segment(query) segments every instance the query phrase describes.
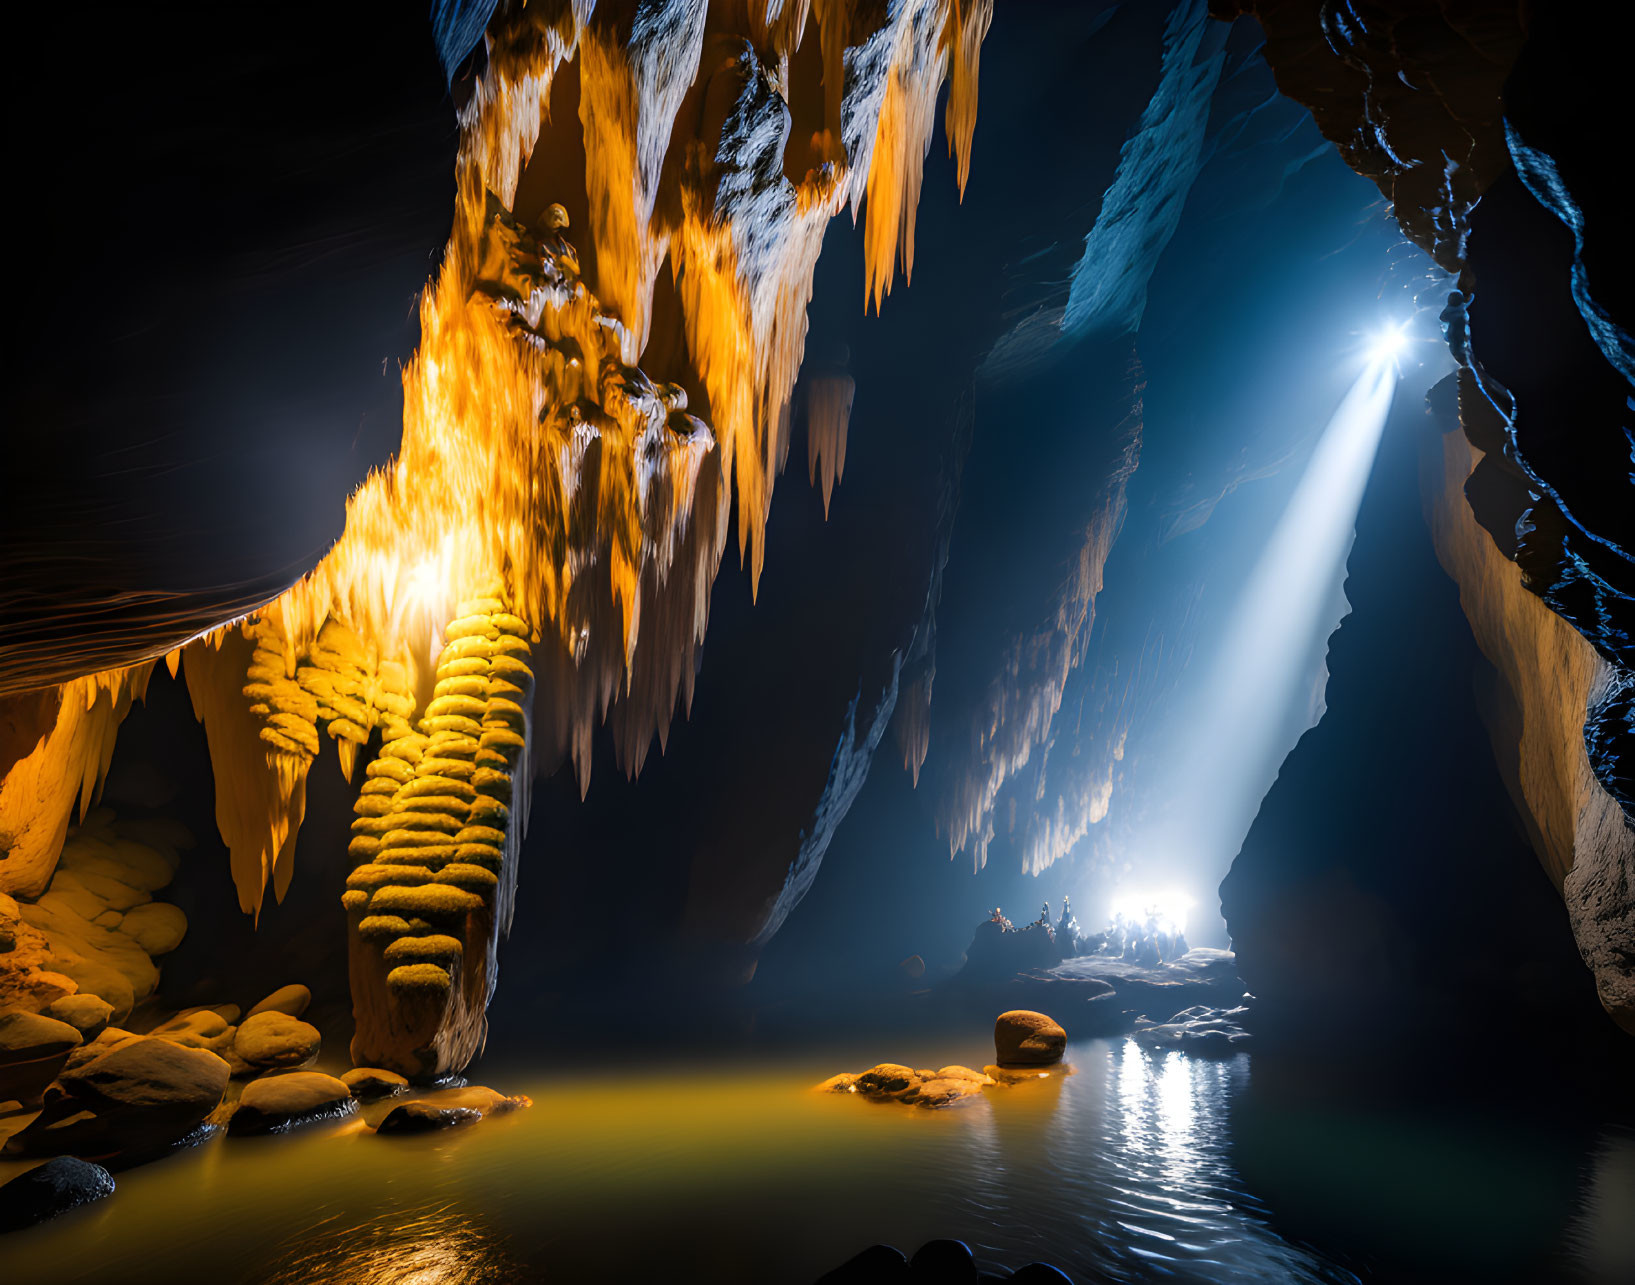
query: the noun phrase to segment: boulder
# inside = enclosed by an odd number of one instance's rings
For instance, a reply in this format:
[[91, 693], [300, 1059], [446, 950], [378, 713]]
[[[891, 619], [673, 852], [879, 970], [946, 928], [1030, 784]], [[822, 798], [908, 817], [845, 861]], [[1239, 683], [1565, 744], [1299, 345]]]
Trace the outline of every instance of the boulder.
[[418, 1100], [404, 1103], [392, 1109], [377, 1127], [377, 1133], [390, 1135], [420, 1133], [475, 1123], [482, 1119], [482, 1113], [474, 1108], [449, 1106], [441, 1107]]
[[251, 1017], [267, 1012], [281, 1013], [296, 1018], [301, 1017], [311, 1002], [311, 991], [306, 985], [290, 984], [277, 989], [248, 1010]]
[[908, 1262], [900, 1251], [889, 1245], [876, 1244], [820, 1277], [816, 1285], [879, 1285], [886, 1282], [906, 1282], [910, 1279]]
[[959, 1065], [951, 1065], [938, 1070], [914, 1069], [898, 1064], [880, 1064], [860, 1074], [843, 1073], [833, 1076], [816, 1086], [817, 1091], [861, 1094], [875, 1100], [890, 1100], [931, 1109], [948, 1106], [978, 1096], [983, 1088], [996, 1082], [990, 1075]]
[[476, 1110], [482, 1115], [501, 1114], [532, 1106], [532, 1100], [525, 1095], [505, 1095], [487, 1086], [471, 1085], [437, 1090], [420, 1095], [417, 1100], [434, 1106]]
[[103, 1167], [72, 1157], [63, 1156], [49, 1160], [4, 1184], [0, 1189], [0, 1232], [31, 1226], [112, 1194], [115, 1188], [114, 1178]]
[[353, 1097], [360, 1102], [369, 1102], [400, 1095], [408, 1091], [409, 1085], [406, 1078], [392, 1071], [376, 1068], [364, 1067], [351, 1069], [341, 1076], [342, 1082], [346, 1084]]
[[220, 1014], [211, 1009], [192, 1009], [177, 1015], [154, 1029], [151, 1035], [186, 1047], [207, 1049], [223, 1056], [233, 1046], [236, 1030]]
[[84, 1040], [92, 1040], [102, 1033], [112, 1018], [113, 1007], [98, 996], [87, 994], [77, 994], [59, 998], [46, 1008], [45, 1015], [72, 1026], [78, 1030]]
[[996, 1018], [994, 1034], [997, 1062], [1001, 1065], [1048, 1065], [1061, 1060], [1066, 1048], [1066, 1032], [1055, 1020], [1042, 1013], [1026, 1010], [1010, 1010]]
[[246, 1086], [232, 1115], [228, 1128], [229, 1135], [278, 1133], [306, 1124], [345, 1117], [355, 1112], [356, 1104], [347, 1085], [341, 1079], [315, 1072], [296, 1071], [273, 1075], [254, 1081]]
[[170, 952], [179, 945], [186, 933], [187, 923], [185, 914], [177, 906], [164, 902], [149, 902], [127, 909], [116, 930], [132, 937], [149, 956], [159, 956]]
[[15, 1011], [0, 1015], [0, 1101], [16, 1101], [26, 1104], [34, 1103], [64, 1066], [71, 1051], [82, 1042], [81, 1032], [70, 1023], [35, 1013]]
[[392, 1108], [377, 1126], [377, 1132], [390, 1134], [420, 1132], [475, 1123], [487, 1115], [500, 1114], [532, 1106], [531, 1099], [523, 1095], [508, 1096], [485, 1086], [480, 1085], [435, 1090]]
[[1009, 1278], [1013, 1285], [1073, 1285], [1071, 1278], [1057, 1268], [1047, 1264], [1034, 1262], [1020, 1268]]
[[322, 1040], [316, 1028], [285, 1013], [277, 1011], [264, 1011], [247, 1016], [237, 1029], [231, 1050], [248, 1066], [256, 1068], [292, 1068], [304, 1065], [317, 1055]]
[[901, 1096], [901, 1100], [925, 1108], [934, 1109], [953, 1105], [979, 1095], [984, 1085], [995, 1083], [990, 1077], [983, 1076], [978, 1079], [959, 1077], [943, 1077], [934, 1075], [921, 1080], [915, 1089]]
[[935, 1239], [921, 1246], [909, 1261], [909, 1279], [916, 1282], [935, 1282], [939, 1285], [978, 1285], [978, 1271], [970, 1248], [963, 1242], [951, 1239]]
[[884, 1097], [898, 1095], [917, 1087], [919, 1078], [913, 1069], [901, 1064], [881, 1063], [860, 1074], [855, 1081], [855, 1091], [870, 1096]]
[[93, 1038], [71, 1051], [63, 1068], [64, 1072], [73, 1070], [125, 1043], [146, 1037], [119, 1027], [109, 1026]]
[[205, 1050], [186, 1048], [159, 1038], [143, 1037], [127, 1040], [72, 1070], [65, 1070], [46, 1091], [40, 1115], [13, 1138], [11, 1146], [27, 1154], [71, 1154], [89, 1158], [143, 1158], [158, 1154], [193, 1132], [222, 1101], [229, 1081], [229, 1068], [221, 1058]]

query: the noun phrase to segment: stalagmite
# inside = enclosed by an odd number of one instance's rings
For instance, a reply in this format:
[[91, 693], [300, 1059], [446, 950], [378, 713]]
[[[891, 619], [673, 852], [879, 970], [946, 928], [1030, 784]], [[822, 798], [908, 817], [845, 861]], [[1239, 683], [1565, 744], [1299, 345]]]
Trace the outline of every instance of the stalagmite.
[[496, 980], [498, 943], [511, 918], [521, 836], [527, 820], [528, 709], [534, 694], [527, 626], [499, 598], [485, 597], [459, 603], [436, 667], [433, 695], [415, 731], [399, 727], [385, 742], [356, 804], [351, 853], [364, 860], [349, 876], [344, 896], [351, 932], [351, 977], [357, 1026], [352, 1045], [353, 1061], [423, 1077], [460, 1069], [481, 1049], [486, 1031], [485, 1009]]

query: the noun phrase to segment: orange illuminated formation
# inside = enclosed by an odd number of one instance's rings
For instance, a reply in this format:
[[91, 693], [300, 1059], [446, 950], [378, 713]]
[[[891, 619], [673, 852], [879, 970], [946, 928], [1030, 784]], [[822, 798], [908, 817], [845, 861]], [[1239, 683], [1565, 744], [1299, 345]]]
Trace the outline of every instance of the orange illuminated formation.
[[[258, 913], [268, 884], [280, 898], [290, 881], [310, 766], [329, 740], [348, 776], [367, 757], [349, 851], [358, 863], [347, 881], [358, 1058], [418, 1075], [459, 1069], [481, 1048], [498, 934], [507, 926], [531, 775], [572, 756], [584, 784], [595, 722], [609, 722], [622, 764], [634, 772], [690, 688], [735, 496], [741, 554], [758, 580], [772, 484], [787, 455], [788, 402], [802, 356], [814, 267], [830, 219], [866, 204], [867, 300], [878, 306], [897, 269], [911, 270], [915, 211], [941, 83], [951, 80], [945, 125], [964, 185], [975, 118], [978, 54], [993, 0], [919, 0], [890, 8], [820, 0], [750, 4], [502, 6], [487, 34], [487, 65], [461, 115], [455, 222], [442, 266], [420, 301], [420, 349], [405, 371], [402, 449], [349, 498], [344, 535], [308, 577], [245, 621], [227, 623], [175, 652], [207, 734], [217, 783], [217, 815], [244, 910]], [[14, 840], [5, 886], [33, 893], [49, 878], [75, 799], [83, 809], [107, 765], [115, 729], [153, 661], [71, 683], [0, 792], [0, 831]], [[825, 424], [824, 498], [843, 464], [848, 395]], [[44, 873], [30, 891], [12, 875]]]

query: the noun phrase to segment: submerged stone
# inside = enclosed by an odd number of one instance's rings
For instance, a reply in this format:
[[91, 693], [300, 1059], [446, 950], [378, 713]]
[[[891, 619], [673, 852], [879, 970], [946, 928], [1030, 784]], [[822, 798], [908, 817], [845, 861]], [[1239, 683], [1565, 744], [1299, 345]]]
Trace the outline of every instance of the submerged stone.
[[0, 1233], [31, 1226], [112, 1194], [115, 1189], [114, 1179], [104, 1167], [69, 1156], [61, 1156], [48, 1161], [0, 1186]]

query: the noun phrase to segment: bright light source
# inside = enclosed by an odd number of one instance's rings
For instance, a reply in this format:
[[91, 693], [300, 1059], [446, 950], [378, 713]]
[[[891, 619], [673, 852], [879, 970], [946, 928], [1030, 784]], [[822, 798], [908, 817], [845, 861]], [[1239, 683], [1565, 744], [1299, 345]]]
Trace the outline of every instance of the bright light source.
[[410, 598], [418, 606], [429, 607], [435, 604], [441, 596], [441, 570], [438, 559], [431, 556], [418, 563], [409, 573], [407, 585]]
[[1172, 889], [1155, 892], [1122, 894], [1113, 900], [1112, 910], [1115, 917], [1122, 915], [1126, 921], [1141, 923], [1151, 919], [1157, 929], [1173, 934], [1184, 933], [1188, 913], [1195, 901], [1183, 892]]
[[1394, 362], [1403, 352], [1407, 345], [1406, 322], [1394, 327], [1390, 327], [1373, 336], [1369, 346], [1369, 357], [1371, 362], [1383, 365]]

